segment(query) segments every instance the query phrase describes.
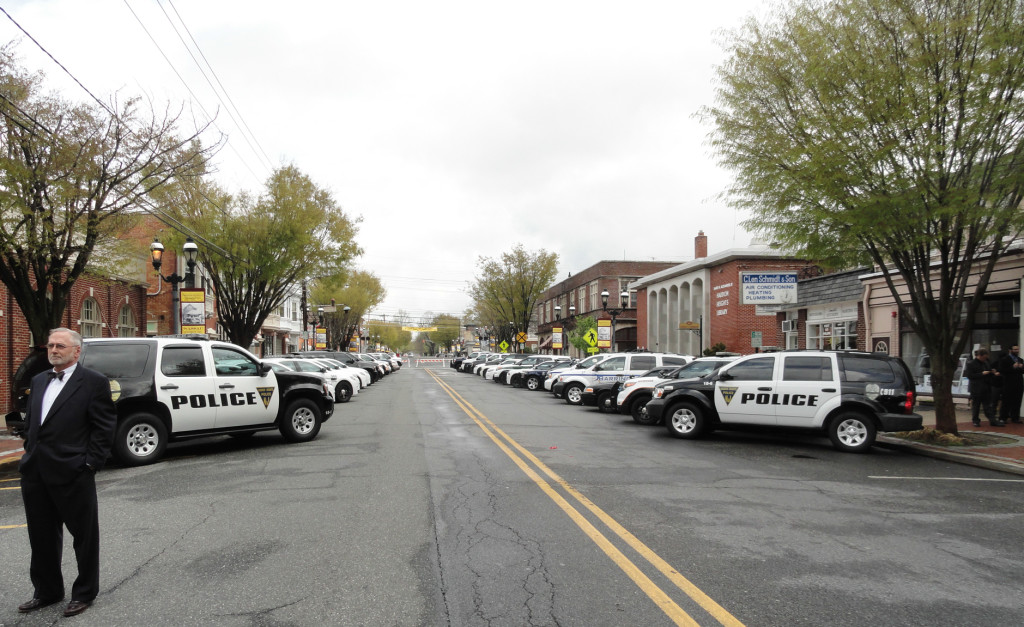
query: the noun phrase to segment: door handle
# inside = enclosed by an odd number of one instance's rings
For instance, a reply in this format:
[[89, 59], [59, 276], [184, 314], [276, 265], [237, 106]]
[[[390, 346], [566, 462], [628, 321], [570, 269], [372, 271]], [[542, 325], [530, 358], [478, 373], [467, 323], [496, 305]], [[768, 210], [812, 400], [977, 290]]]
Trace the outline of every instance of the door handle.
[[219, 386], [220, 389], [232, 389], [236, 386], [230, 383], [224, 383]]
[[823, 388], [823, 390], [821, 391], [826, 392], [833, 393], [837, 391], [835, 388]]
[[164, 385], [159, 389], [166, 390], [176, 390], [180, 387], [174, 384], [166, 384], [168, 385]]
[[773, 389], [770, 387], [757, 387], [758, 391], [770, 391]]

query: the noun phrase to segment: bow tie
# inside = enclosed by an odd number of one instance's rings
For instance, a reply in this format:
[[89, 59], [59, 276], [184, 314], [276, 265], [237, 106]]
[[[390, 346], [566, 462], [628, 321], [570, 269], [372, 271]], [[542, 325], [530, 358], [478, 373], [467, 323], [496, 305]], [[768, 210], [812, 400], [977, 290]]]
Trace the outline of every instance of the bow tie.
[[65, 373], [64, 371], [57, 372], [52, 370], [47, 372], [49, 379], [57, 379], [58, 381], [62, 381]]

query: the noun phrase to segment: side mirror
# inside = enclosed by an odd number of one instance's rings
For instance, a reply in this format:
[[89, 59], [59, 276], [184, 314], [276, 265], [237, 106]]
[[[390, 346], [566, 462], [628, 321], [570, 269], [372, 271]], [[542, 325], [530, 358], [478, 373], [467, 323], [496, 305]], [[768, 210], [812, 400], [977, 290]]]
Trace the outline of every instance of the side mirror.
[[321, 367], [319, 371], [322, 373], [326, 373], [328, 370], [329, 369], [325, 367]]
[[727, 372], [719, 372], [718, 375], [718, 379], [721, 380], [725, 381], [733, 379], [733, 376], [731, 375]]
[[261, 377], [265, 377], [268, 373], [272, 371], [270, 364], [264, 363], [260, 363], [259, 369], [259, 373]]

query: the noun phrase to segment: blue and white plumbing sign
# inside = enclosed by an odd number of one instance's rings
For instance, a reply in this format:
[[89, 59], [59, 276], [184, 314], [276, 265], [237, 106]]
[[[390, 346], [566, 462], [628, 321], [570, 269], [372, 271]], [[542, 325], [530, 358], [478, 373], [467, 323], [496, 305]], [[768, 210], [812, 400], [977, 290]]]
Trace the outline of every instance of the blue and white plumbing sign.
[[797, 272], [778, 271], [776, 272], [741, 272], [741, 304], [761, 305], [788, 304], [797, 302]]

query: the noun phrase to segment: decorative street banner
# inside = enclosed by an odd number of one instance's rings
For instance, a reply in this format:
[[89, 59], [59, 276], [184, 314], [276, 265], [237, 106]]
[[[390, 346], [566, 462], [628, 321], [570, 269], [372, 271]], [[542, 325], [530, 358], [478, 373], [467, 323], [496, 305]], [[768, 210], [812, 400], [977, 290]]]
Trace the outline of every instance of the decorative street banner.
[[180, 306], [181, 334], [206, 334], [205, 308], [205, 290], [201, 288], [185, 288], [180, 290]]
[[797, 272], [782, 271], [778, 272], [741, 272], [741, 303], [747, 305], [761, 305], [788, 304], [797, 302]]
[[552, 349], [563, 349], [563, 327], [552, 327]]
[[315, 331], [316, 338], [315, 339], [315, 350], [325, 350], [327, 347], [326, 335], [327, 331], [325, 327], [317, 327]]
[[597, 320], [597, 332], [598, 336], [597, 343], [597, 348], [610, 348], [612, 344], [611, 337], [611, 320], [607, 319]]

